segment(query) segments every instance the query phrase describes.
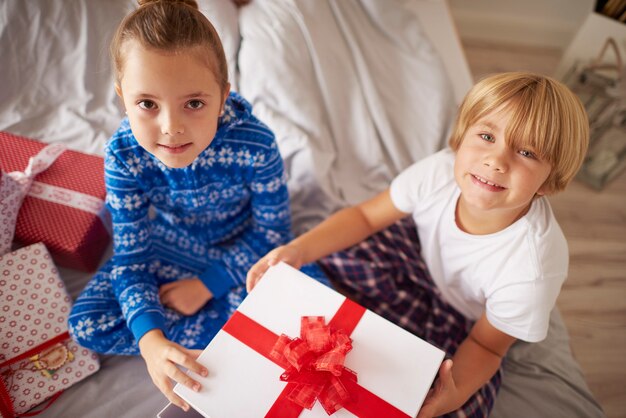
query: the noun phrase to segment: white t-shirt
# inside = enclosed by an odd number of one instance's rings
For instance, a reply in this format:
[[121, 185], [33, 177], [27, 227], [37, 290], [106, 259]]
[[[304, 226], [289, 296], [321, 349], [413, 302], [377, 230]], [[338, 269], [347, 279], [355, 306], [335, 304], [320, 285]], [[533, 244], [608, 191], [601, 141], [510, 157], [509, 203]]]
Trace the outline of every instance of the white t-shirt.
[[534, 200], [527, 214], [505, 229], [489, 235], [472, 235], [460, 230], [455, 221], [455, 211], [460, 192], [454, 178], [454, 152], [447, 148], [412, 165], [395, 178], [391, 185], [391, 199], [399, 210], [412, 214], [417, 226], [424, 260], [435, 282], [446, 301], [469, 319], [476, 320], [486, 311], [487, 318], [494, 327], [511, 336], [529, 342], [541, 341], [547, 335], [549, 316], [568, 271], [568, 249], [566, 240], [554, 216], [548, 200], [543, 197]]

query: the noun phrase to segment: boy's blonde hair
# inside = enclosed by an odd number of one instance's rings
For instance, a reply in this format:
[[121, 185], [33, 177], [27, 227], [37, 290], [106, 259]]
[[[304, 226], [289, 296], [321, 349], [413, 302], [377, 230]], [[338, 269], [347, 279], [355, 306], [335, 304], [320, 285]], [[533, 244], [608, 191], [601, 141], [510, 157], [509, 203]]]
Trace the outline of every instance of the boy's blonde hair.
[[551, 166], [551, 172], [545, 183], [546, 189], [550, 194], [563, 190], [574, 176], [583, 162], [589, 142], [589, 126], [586, 112], [578, 97], [559, 81], [543, 75], [524, 72], [509, 72], [490, 76], [481, 80], [469, 91], [461, 105], [449, 144], [453, 150], [457, 151], [467, 131], [470, 127], [488, 114], [504, 105], [511, 115], [505, 134], [507, 145], [516, 150], [530, 148], [541, 160], [549, 162]]
[[228, 84], [228, 76], [227, 63], [221, 41], [214, 27], [209, 21], [199, 10], [196, 0], [138, 0], [139, 8], [125, 17], [115, 33], [110, 46], [110, 52], [118, 85], [123, 73], [125, 46], [129, 40], [137, 41], [142, 47], [175, 54], [190, 48], [200, 48], [206, 51], [207, 64], [211, 69], [223, 94]]

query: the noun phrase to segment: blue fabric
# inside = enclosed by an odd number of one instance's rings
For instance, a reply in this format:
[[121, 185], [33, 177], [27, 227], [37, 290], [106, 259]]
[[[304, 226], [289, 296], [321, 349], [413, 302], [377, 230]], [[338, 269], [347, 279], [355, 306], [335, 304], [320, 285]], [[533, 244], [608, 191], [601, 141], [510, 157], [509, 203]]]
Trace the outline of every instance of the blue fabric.
[[[173, 333], [171, 327], [178, 323], [159, 302], [158, 289], [162, 284], [183, 278], [199, 277], [215, 297], [203, 310], [205, 316], [197, 320], [206, 327], [207, 318], [219, 319], [211, 329], [216, 332], [237, 305], [243, 288], [247, 271], [262, 255], [291, 238], [290, 210], [283, 163], [272, 132], [251, 114], [251, 105], [235, 93], [231, 93], [226, 102], [224, 115], [220, 118], [215, 138], [190, 166], [178, 169], [168, 168], [141, 147], [132, 134], [128, 120], [123, 120], [118, 130], [107, 143], [105, 161], [106, 202], [113, 219], [114, 255], [109, 264], [98, 273], [76, 302], [70, 316], [70, 332], [82, 345], [103, 352], [127, 352], [129, 347], [119, 348], [139, 340], [149, 329], [160, 328], [167, 336]], [[111, 311], [122, 317], [133, 336], [121, 333], [114, 338], [111, 334], [122, 322], [112, 319]], [[313, 275], [325, 281], [322, 271], [313, 270]]]

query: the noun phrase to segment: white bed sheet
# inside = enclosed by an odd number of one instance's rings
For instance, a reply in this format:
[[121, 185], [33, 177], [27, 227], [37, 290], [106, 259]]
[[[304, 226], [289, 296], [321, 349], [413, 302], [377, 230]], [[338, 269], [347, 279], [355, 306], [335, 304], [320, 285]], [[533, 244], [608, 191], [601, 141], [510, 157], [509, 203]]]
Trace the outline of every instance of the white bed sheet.
[[[421, 11], [420, 19], [436, 26], [453, 28], [444, 2], [440, 0], [341, 0], [255, 0], [240, 15], [228, 0], [200, 0], [201, 9], [211, 17], [222, 36], [230, 66], [232, 83], [254, 103], [256, 113], [274, 129], [290, 175], [296, 231], [305, 230], [339, 207], [377, 193], [402, 167], [442, 146], [459, 95], [466, 87], [468, 75], [449, 65], [464, 58], [453, 38], [426, 40], [412, 11]], [[101, 155], [107, 138], [117, 127], [123, 113], [115, 96], [107, 49], [110, 36], [120, 20], [135, 4], [130, 0], [92, 1], [0, 0], [0, 50], [4, 59], [0, 69], [0, 129], [49, 142], [64, 142], [72, 149]], [[564, 416], [598, 417], [603, 415], [585, 383], [582, 374], [569, 349], [567, 333], [558, 312], [554, 312], [547, 341], [531, 345], [519, 343], [513, 347], [505, 365], [505, 381], [494, 410], [493, 417]], [[68, 390], [40, 416], [45, 417], [154, 417], [167, 402], [151, 382], [141, 357], [104, 356], [100, 371]], [[73, 297], [78, 294], [90, 276], [63, 268], [60, 273]], [[434, 52], [446, 45], [444, 65]], [[453, 84], [447, 74], [457, 74]]]

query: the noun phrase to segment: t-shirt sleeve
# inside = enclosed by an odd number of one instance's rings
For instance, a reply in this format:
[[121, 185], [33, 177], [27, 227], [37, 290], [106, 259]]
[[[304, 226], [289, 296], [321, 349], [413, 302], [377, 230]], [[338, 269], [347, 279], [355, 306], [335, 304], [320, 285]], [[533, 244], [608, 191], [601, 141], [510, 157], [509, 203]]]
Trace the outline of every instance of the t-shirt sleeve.
[[393, 180], [390, 187], [390, 193], [391, 199], [395, 207], [399, 210], [406, 213], [412, 213], [415, 207], [416, 197], [411, 191], [415, 189], [412, 180], [415, 176], [414, 172], [419, 171], [416, 163], [406, 169]]
[[487, 299], [486, 308], [486, 315], [491, 325], [503, 332], [518, 339], [529, 342], [537, 342], [543, 340], [547, 335], [550, 313], [553, 308], [565, 277], [564, 275], [514, 283], [497, 290]]
[[426, 197], [446, 184], [453, 171], [454, 155], [452, 149], [446, 148], [411, 165], [397, 176], [392, 182], [390, 188], [390, 193], [391, 199], [395, 207], [399, 210], [406, 213], [413, 213], [418, 205]]
[[[524, 240], [527, 245], [519, 244], [515, 253], [509, 254], [507, 259], [511, 261], [501, 274], [507, 275], [501, 282], [507, 285], [496, 286], [487, 297], [486, 306], [486, 314], [489, 321], [493, 326], [510, 335], [528, 342], [539, 342], [547, 336], [550, 312], [554, 307], [563, 283], [566, 279], [569, 265], [569, 254], [567, 242], [551, 213], [547, 212], [541, 219], [548, 221], [539, 227], [535, 226], [532, 238], [528, 236]], [[522, 271], [534, 273], [521, 276]]]

